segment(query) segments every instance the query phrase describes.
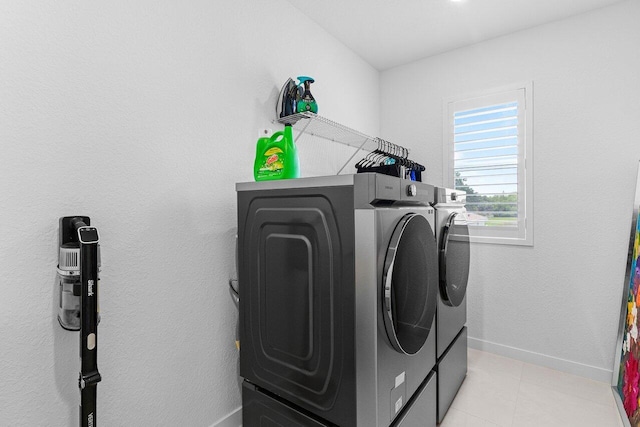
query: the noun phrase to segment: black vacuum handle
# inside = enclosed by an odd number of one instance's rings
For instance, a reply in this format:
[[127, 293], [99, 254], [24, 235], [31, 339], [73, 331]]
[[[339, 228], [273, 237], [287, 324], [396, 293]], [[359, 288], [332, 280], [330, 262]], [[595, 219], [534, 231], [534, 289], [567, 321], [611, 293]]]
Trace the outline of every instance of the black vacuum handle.
[[72, 223], [77, 232], [80, 249], [81, 312], [80, 346], [81, 368], [79, 380], [79, 386], [81, 391], [80, 426], [85, 427], [96, 427], [96, 393], [97, 383], [101, 381], [101, 377], [98, 371], [97, 362], [98, 334], [97, 336], [98, 314], [98, 233], [95, 227], [87, 226], [85, 221], [79, 218], [73, 218]]

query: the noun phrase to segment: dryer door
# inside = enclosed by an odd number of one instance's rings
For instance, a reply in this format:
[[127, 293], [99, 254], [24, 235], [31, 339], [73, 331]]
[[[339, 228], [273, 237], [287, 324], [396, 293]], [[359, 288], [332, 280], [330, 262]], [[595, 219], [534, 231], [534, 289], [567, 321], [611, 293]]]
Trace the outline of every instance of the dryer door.
[[466, 293], [469, 271], [470, 251], [469, 232], [465, 212], [453, 212], [449, 216], [443, 229], [442, 238], [440, 244], [439, 262], [440, 274], [440, 294], [444, 304], [453, 307], [459, 306], [462, 302]]
[[433, 231], [425, 216], [413, 213], [409, 213], [401, 218], [394, 230], [386, 254], [383, 275], [383, 315], [386, 332], [392, 347], [399, 352], [410, 355], [417, 353], [423, 346], [430, 332], [435, 314], [437, 298], [437, 247]]

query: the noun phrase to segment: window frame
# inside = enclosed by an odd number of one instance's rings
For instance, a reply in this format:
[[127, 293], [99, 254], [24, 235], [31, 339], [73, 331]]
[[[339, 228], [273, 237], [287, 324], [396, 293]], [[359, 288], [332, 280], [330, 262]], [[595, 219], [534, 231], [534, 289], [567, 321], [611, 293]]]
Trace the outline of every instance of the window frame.
[[499, 227], [488, 227], [470, 226], [470, 242], [528, 246], [533, 246], [533, 92], [533, 82], [524, 82], [449, 98], [443, 100], [443, 182], [446, 187], [453, 188], [455, 184], [454, 167], [454, 121], [453, 112], [493, 105], [501, 102], [518, 100], [518, 228], [509, 230]]

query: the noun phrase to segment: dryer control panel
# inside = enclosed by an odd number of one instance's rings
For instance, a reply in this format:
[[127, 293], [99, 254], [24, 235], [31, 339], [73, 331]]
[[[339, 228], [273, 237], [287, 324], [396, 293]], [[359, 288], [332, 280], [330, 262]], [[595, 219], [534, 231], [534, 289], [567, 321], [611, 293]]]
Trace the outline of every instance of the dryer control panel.
[[[435, 187], [425, 183], [413, 181], [385, 175], [370, 173], [362, 173], [354, 176], [356, 203], [356, 207], [360, 207], [360, 205], [379, 204], [399, 202], [408, 202], [412, 204], [429, 205], [434, 203], [435, 199]], [[360, 191], [361, 188], [368, 190]]]
[[449, 188], [440, 187], [436, 189], [435, 202], [439, 204], [447, 204], [466, 205], [466, 192], [462, 190]]

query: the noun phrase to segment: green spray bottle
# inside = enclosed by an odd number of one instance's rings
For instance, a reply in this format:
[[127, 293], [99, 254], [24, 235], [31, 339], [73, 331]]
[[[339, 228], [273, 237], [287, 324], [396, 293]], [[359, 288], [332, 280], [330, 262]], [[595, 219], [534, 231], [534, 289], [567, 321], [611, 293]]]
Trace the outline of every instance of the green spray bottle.
[[297, 151], [294, 142], [292, 129], [291, 125], [286, 125], [283, 131], [277, 132], [270, 137], [262, 137], [257, 140], [256, 155], [254, 165], [254, 177], [256, 181], [299, 178], [299, 163]]
[[[313, 78], [308, 76], [298, 76], [299, 83], [298, 87], [299, 89], [299, 93], [302, 92], [298, 100], [296, 108], [298, 113], [310, 111], [308, 112], [317, 113], [318, 111], [318, 105], [310, 90], [310, 85], [316, 81]], [[304, 90], [302, 91], [302, 88], [299, 86], [304, 86]]]

